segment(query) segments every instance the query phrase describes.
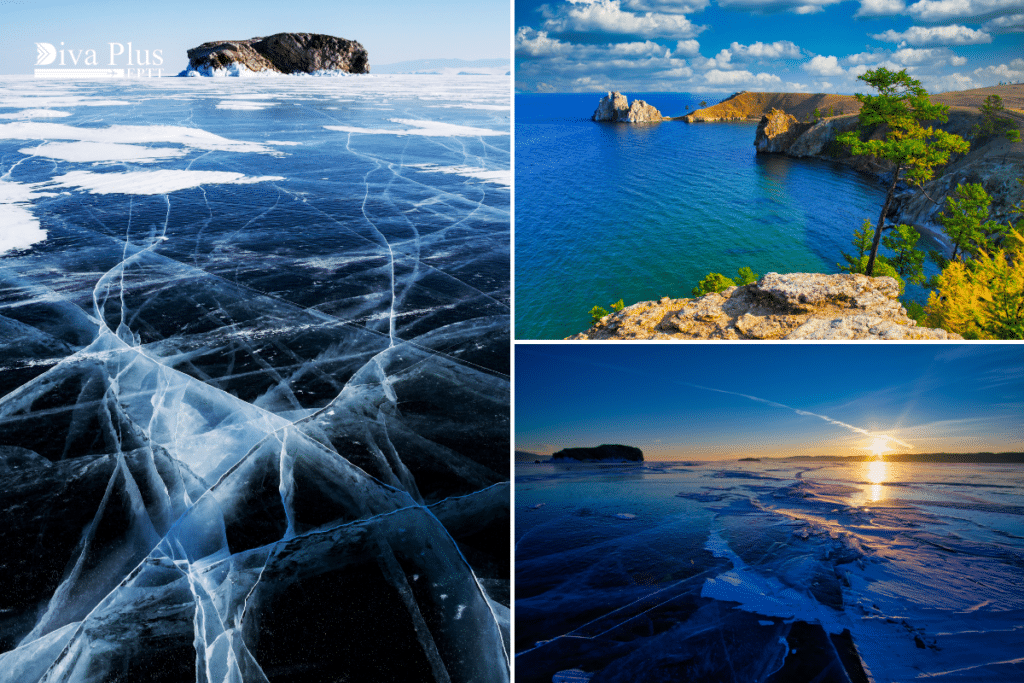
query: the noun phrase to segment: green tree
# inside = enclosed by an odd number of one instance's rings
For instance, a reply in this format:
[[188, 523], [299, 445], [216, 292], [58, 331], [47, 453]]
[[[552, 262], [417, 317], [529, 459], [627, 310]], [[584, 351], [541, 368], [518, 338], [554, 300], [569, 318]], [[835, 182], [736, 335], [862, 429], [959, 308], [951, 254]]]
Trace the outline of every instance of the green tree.
[[[975, 258], [982, 249], [992, 252], [995, 242], [994, 237], [1005, 233], [1009, 227], [988, 219], [991, 203], [991, 199], [980, 183], [959, 184], [953, 195], [946, 198], [946, 210], [939, 214], [938, 220], [953, 246], [951, 260], [963, 260], [968, 257]], [[948, 260], [931, 251], [933, 260], [943, 269], [948, 264]]]
[[698, 297], [715, 292], [719, 292], [736, 285], [734, 281], [720, 273], [709, 273], [692, 291], [693, 297]]
[[759, 277], [759, 274], [754, 273], [750, 267], [743, 267], [738, 270], [738, 278], [737, 285], [742, 286], [752, 284], [758, 281]]
[[982, 121], [973, 127], [972, 132], [975, 138], [983, 140], [997, 136], [1004, 136], [1012, 142], [1021, 142], [1020, 133], [1014, 120], [1003, 115], [1005, 111], [1001, 97], [997, 95], [989, 95], [980, 109], [982, 116]]
[[[853, 155], [867, 155], [893, 164], [892, 176], [877, 223], [864, 273], [872, 276], [884, 225], [897, 185], [901, 180], [919, 187], [933, 177], [935, 167], [947, 163], [952, 153], [967, 153], [970, 145], [959, 136], [921, 124], [930, 121], [948, 122], [948, 106], [929, 103], [927, 92], [916, 79], [911, 78], [905, 70], [896, 72], [881, 67], [858, 76], [878, 91], [878, 95], [856, 95], [862, 106], [859, 116], [861, 132], [853, 131], [838, 136], [838, 141], [849, 147]], [[860, 139], [868, 136], [881, 126], [884, 131], [884, 139]]]
[[836, 264], [842, 272], [853, 273], [863, 273], [862, 264], [866, 264], [865, 259], [871, 248], [874, 232], [868, 219], [864, 219], [861, 230], [854, 232], [853, 246], [857, 248], [857, 255], [853, 256], [844, 252], [840, 251], [847, 265]]
[[816, 106], [813, 112], [812, 117], [813, 121], [816, 122], [820, 121], [823, 117], [822, 113], [818, 107]]
[[883, 237], [882, 244], [893, 252], [893, 256], [886, 258], [886, 262], [890, 265], [907, 281], [916, 284], [924, 284], [925, 280], [923, 269], [925, 254], [915, 248], [920, 237], [920, 233], [912, 227], [901, 223]]

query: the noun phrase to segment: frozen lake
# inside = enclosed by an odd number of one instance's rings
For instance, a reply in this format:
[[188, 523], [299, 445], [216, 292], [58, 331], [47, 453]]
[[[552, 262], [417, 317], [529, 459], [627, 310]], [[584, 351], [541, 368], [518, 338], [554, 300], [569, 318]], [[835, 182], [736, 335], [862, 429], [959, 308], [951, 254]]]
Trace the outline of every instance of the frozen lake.
[[66, 82], [0, 78], [0, 538], [0, 681], [299, 681], [322, 680], [508, 680], [510, 97], [507, 76], [362, 76]]
[[517, 682], [764, 681], [1018, 681], [1024, 678], [1024, 467], [1017, 465], [965, 465], [870, 462], [843, 464], [803, 461], [706, 463], [646, 463], [642, 465], [516, 464], [516, 545], [515, 664]]

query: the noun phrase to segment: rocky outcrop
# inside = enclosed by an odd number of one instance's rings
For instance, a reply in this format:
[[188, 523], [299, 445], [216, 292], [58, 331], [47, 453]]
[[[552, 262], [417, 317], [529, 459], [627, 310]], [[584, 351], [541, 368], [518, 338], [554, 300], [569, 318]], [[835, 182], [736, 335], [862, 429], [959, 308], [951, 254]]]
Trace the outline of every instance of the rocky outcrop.
[[841, 340], [864, 339], [885, 340], [962, 339], [959, 335], [939, 329], [917, 327], [898, 300], [899, 286], [895, 279], [854, 274], [831, 275], [807, 273], [784, 274], [768, 273], [758, 282], [693, 299], [664, 299], [638, 303], [606, 316], [588, 330], [569, 339], [736, 339]]
[[321, 34], [299, 33], [279, 33], [263, 38], [259, 37], [246, 40], [209, 42], [188, 50], [189, 66], [186, 71], [198, 74], [233, 68], [243, 68], [253, 72], [274, 72], [287, 74], [326, 71], [341, 71], [351, 73], [370, 73], [367, 50], [358, 42]]
[[781, 153], [790, 148], [797, 139], [810, 128], [812, 124], [801, 124], [794, 116], [774, 107], [769, 113], [762, 117], [757, 129], [754, 143], [758, 153]]
[[610, 461], [643, 462], [643, 455], [641, 449], [622, 445], [607, 444], [596, 447], [586, 448], [581, 447], [564, 449], [553, 454], [552, 461], [566, 460], [587, 461]]
[[665, 117], [654, 107], [641, 100], [635, 100], [630, 105], [627, 97], [618, 92], [610, 92], [601, 99], [592, 119], [599, 122], [653, 123], [662, 121]]

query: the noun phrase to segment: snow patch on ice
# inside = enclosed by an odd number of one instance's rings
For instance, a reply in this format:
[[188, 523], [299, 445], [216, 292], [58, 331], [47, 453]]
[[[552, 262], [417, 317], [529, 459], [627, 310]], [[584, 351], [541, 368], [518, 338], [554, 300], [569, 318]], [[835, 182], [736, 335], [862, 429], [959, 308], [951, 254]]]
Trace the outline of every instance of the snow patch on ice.
[[76, 142], [52, 142], [33, 147], [20, 149], [19, 153], [74, 162], [101, 162], [130, 161], [144, 163], [167, 158], [184, 156], [187, 152], [179, 148], [151, 148], [138, 145], [109, 142], [97, 142], [80, 141]]
[[0, 114], [0, 119], [21, 120], [37, 118], [57, 118], [71, 116], [70, 112], [47, 109], [27, 109], [22, 111]]
[[489, 182], [507, 187], [511, 187], [511, 173], [509, 169], [499, 170], [490, 170], [483, 168], [471, 166], [442, 166], [430, 164], [410, 164], [409, 166], [415, 167], [430, 172], [435, 172], [448, 173], [480, 179]]
[[258, 111], [274, 106], [274, 102], [265, 102], [249, 100], [225, 100], [220, 102], [216, 105], [216, 109], [227, 110]]
[[637, 518], [635, 514], [627, 513], [618, 513], [614, 515], [617, 519], [630, 520]]
[[14, 250], [25, 249], [46, 239], [47, 231], [41, 228], [38, 220], [29, 209], [27, 202], [33, 198], [42, 195], [33, 194], [30, 186], [0, 180], [0, 241], [0, 255]]
[[594, 674], [577, 669], [571, 669], [560, 671], [555, 673], [552, 679], [552, 683], [586, 683], [590, 681]]
[[209, 77], [214, 78], [237, 77], [277, 78], [306, 77], [345, 77], [361, 75], [366, 77], [370, 74], [354, 74], [340, 70], [318, 70], [311, 73], [299, 72], [288, 74], [270, 70], [254, 71], [242, 64], [234, 63], [222, 68], [215, 68], [205, 65], [195, 68], [188, 67], [179, 73], [178, 76], [189, 77]]
[[75, 171], [54, 178], [46, 184], [60, 187], [84, 189], [94, 194], [121, 194], [150, 195], [165, 194], [206, 184], [248, 184], [286, 180], [279, 176], [248, 176], [234, 172], [211, 171], [158, 170], [156, 171], [136, 171], [121, 173], [95, 173], [87, 171]]
[[33, 140], [70, 140], [103, 143], [163, 143], [178, 144], [197, 149], [220, 151], [266, 153], [276, 153], [276, 151], [257, 143], [232, 140], [197, 128], [168, 125], [141, 126], [137, 125], [114, 125], [102, 128], [87, 128], [48, 122], [17, 122], [0, 125], [0, 139]]
[[360, 128], [351, 126], [344, 126], [324, 125], [325, 129], [349, 133], [384, 135], [413, 135], [447, 137], [468, 137], [510, 135], [508, 130], [494, 130], [441, 122], [406, 119], [389, 119], [389, 121], [411, 127], [401, 130]]

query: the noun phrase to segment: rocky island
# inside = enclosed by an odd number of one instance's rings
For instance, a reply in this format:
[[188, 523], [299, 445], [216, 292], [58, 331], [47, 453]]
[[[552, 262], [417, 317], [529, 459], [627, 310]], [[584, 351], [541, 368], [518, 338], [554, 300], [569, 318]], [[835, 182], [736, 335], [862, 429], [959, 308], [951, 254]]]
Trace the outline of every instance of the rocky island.
[[606, 444], [595, 447], [580, 447], [563, 449], [553, 454], [551, 460], [553, 462], [578, 461], [585, 462], [643, 462], [643, 455], [641, 449], [623, 445]]
[[266, 37], [258, 37], [245, 40], [211, 41], [188, 50], [189, 66], [179, 75], [192, 76], [234, 75], [247, 72], [259, 73], [308, 74], [331, 71], [358, 74], [370, 73], [367, 50], [358, 42], [321, 34], [301, 33], [279, 33]]
[[593, 114], [592, 119], [597, 122], [651, 123], [659, 122], [666, 119], [659, 110], [642, 100], [635, 100], [630, 105], [627, 97], [618, 92], [610, 92], [600, 100], [597, 110]]
[[878, 340], [963, 339], [960, 335], [940, 329], [919, 327], [898, 301], [899, 285], [895, 279], [857, 274], [767, 273], [756, 283], [705, 295], [701, 297], [640, 302], [603, 317], [590, 329], [568, 339], [666, 339], [845, 340], [868, 339]]

